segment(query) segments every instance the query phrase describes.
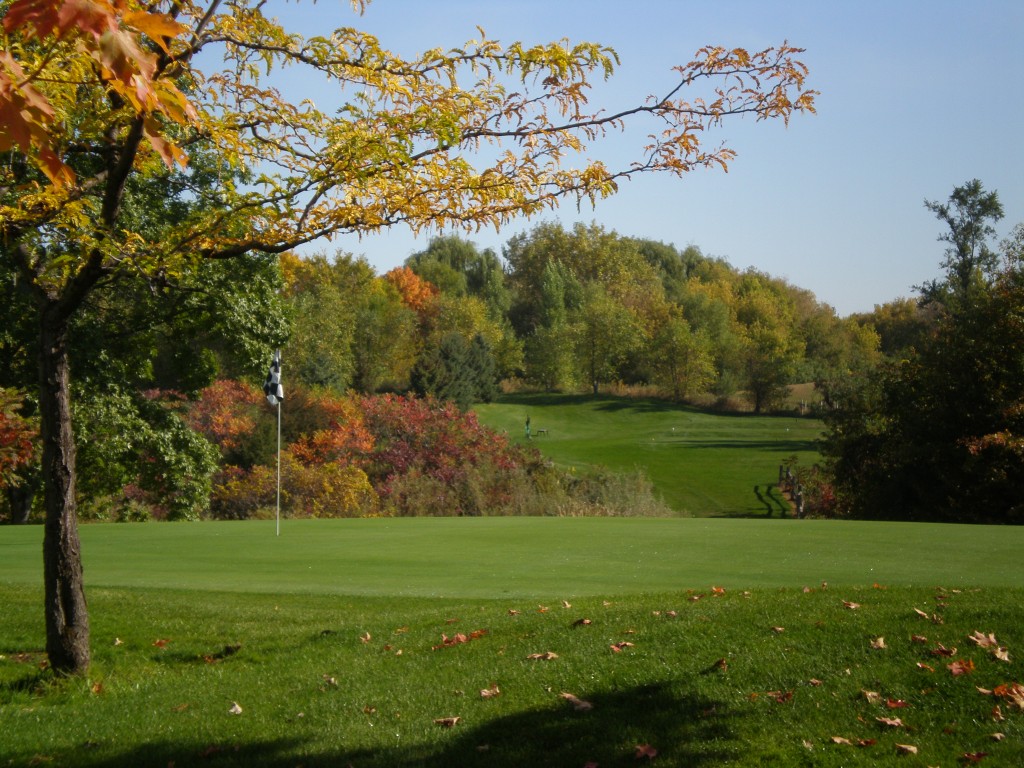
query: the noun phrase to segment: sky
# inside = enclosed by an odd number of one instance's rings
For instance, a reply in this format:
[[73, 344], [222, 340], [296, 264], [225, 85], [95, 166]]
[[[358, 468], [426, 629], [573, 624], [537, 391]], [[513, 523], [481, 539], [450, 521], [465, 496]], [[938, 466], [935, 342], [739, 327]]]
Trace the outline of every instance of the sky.
[[[1018, 56], [1024, 35], [1024, 4], [1017, 0], [779, 0], [372, 0], [362, 18], [353, 12], [348, 0], [269, 0], [270, 13], [301, 34], [323, 34], [337, 26], [352, 26], [377, 35], [383, 48], [408, 56], [435, 47], [459, 46], [478, 36], [477, 27], [503, 42], [541, 43], [562, 39], [603, 43], [615, 49], [622, 61], [612, 80], [593, 91], [591, 106], [625, 107], [674, 85], [671, 67], [688, 62], [705, 44], [759, 50], [785, 42], [807, 50], [799, 57], [811, 70], [806, 86], [819, 91], [816, 115], [795, 115], [788, 125], [742, 119], [714, 134], [739, 153], [727, 172], [700, 169], [680, 178], [650, 174], [624, 183], [616, 196], [578, 210], [573, 202], [537, 218], [464, 235], [482, 248], [500, 249], [515, 234], [531, 230], [538, 222], [596, 223], [623, 236], [647, 238], [684, 248], [691, 244], [739, 269], [753, 268], [809, 290], [843, 317], [915, 293], [914, 287], [942, 275], [943, 226], [924, 205], [925, 200], [946, 201], [953, 189], [974, 178], [998, 193], [1007, 216], [997, 224], [997, 241], [1024, 219], [1024, 85]], [[403, 227], [365, 238], [339, 237], [314, 249], [364, 255], [380, 274], [403, 263], [410, 254], [425, 249], [436, 230], [415, 236]], [[640, 155], [642, 136], [614, 138], [594, 151], [611, 165]]]

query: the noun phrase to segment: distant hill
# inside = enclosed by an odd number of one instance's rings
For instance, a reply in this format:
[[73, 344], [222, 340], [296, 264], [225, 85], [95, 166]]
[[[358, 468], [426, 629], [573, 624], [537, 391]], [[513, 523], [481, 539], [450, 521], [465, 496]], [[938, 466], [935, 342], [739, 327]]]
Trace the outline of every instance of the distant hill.
[[656, 495], [680, 515], [705, 516], [762, 517], [791, 514], [778, 490], [768, 488], [778, 480], [779, 465], [795, 455], [804, 466], [819, 460], [815, 442], [823, 429], [820, 421], [799, 417], [714, 413], [656, 400], [638, 400], [607, 396], [519, 394], [503, 396], [498, 402], [474, 407], [481, 423], [509, 433], [515, 440], [526, 443], [525, 424], [529, 416], [532, 436], [528, 442], [560, 466], [585, 472], [601, 466], [614, 471], [642, 470], [653, 483]]

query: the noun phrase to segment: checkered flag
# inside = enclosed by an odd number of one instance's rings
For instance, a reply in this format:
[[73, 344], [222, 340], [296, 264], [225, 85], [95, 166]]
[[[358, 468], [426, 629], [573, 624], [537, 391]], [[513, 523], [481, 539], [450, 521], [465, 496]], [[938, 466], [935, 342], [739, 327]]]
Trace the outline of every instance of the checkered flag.
[[263, 389], [268, 401], [272, 405], [278, 405], [284, 398], [283, 387], [281, 383], [281, 371], [280, 350], [276, 350], [273, 357]]

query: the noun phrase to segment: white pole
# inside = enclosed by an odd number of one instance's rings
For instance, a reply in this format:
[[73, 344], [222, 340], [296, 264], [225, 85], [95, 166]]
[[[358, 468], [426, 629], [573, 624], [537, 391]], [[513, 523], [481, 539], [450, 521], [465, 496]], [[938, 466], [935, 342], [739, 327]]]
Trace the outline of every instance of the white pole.
[[280, 497], [281, 475], [281, 401], [278, 399], [277, 410], [277, 479], [276, 502], [276, 535], [280, 536]]

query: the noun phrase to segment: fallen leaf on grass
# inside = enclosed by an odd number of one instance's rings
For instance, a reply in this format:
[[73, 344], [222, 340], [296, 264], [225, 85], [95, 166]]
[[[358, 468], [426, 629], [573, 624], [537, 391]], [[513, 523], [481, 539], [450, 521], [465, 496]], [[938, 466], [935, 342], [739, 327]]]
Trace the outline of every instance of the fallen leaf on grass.
[[553, 660], [559, 658], [557, 654], [553, 652], [549, 651], [548, 652], [531, 654], [527, 656], [527, 659], [532, 660]]
[[940, 643], [930, 653], [935, 656], [951, 657], [956, 655], [957, 648], [947, 648]]
[[726, 589], [721, 587], [713, 586], [712, 589], [712, 596], [724, 596], [726, 593]]
[[521, 615], [520, 614], [521, 612], [517, 609], [508, 609], [508, 615], [513, 616]]
[[994, 741], [999, 742], [1003, 741], [1006, 737], [1004, 733], [998, 732], [990, 735], [990, 738]]
[[624, 648], [634, 647], [633, 643], [626, 641], [621, 641], [610, 646], [611, 650], [616, 653], [620, 653]]
[[794, 692], [790, 690], [791, 691], [779, 692], [772, 692], [769, 694], [775, 703], [781, 704], [790, 702], [794, 696]]
[[975, 669], [974, 661], [967, 659], [969, 660], [957, 660], [947, 665], [947, 667], [953, 676], [958, 676], [972, 673]]
[[451, 717], [447, 717], [435, 719], [434, 723], [443, 727], [450, 728], [456, 725], [462, 718], [458, 716], [453, 716]]
[[917, 662], [917, 667], [925, 670], [931, 672], [935, 671], [933, 667], [925, 663], [921, 662]]
[[241, 650], [242, 644], [231, 644], [229, 645], [225, 645], [223, 649], [217, 653], [205, 655], [202, 657], [207, 664], [214, 664], [238, 653]]
[[784, 633], [785, 629], [784, 627], [778, 626], [774, 626], [776, 627], [772, 627], [772, 632], [776, 634], [780, 634]]
[[910, 705], [905, 701], [900, 699], [896, 699], [886, 698], [886, 706], [890, 709], [904, 708]]
[[918, 749], [915, 745], [899, 744], [895, 745], [896, 750], [899, 754], [910, 755], [915, 755], [918, 753]]
[[481, 689], [480, 694], [481, 698], [492, 698], [497, 697], [501, 693], [499, 688], [498, 688], [497, 684], [492, 684], [489, 688]]
[[114, 646], [119, 646], [123, 644], [123, 642], [120, 638], [116, 637], [115, 636], [114, 642]]
[[857, 741], [857, 746], [861, 748], [866, 748], [874, 746], [878, 742], [874, 739], [869, 739], [861, 739]]
[[437, 650], [463, 644], [475, 639], [485, 636], [488, 630], [473, 630], [469, 635], [461, 633], [457, 633], [453, 636], [449, 637], [442, 632], [442, 640], [441, 644], [433, 646], [431, 650]]
[[723, 657], [716, 660], [712, 665], [702, 672], [702, 674], [708, 674], [716, 672], [724, 672], [728, 670], [728, 660], [724, 657]]
[[879, 636], [879, 637], [872, 639], [870, 644], [873, 649], [884, 649], [887, 647], [883, 636]]
[[152, 644], [154, 647], [163, 648], [167, 646], [171, 641], [170, 639], [156, 639]]
[[1008, 651], [1006, 648], [997, 647], [997, 648], [993, 650], [993, 657], [998, 660], [1010, 663], [1010, 659]]
[[888, 727], [899, 728], [904, 727], [904, 724], [900, 718], [876, 717], [876, 721], [883, 725]]
[[833, 744], [852, 746], [852, 742], [850, 740], [843, 737], [836, 736], [832, 736], [831, 740]]
[[983, 648], [994, 647], [998, 647], [998, 643], [993, 633], [985, 634], [979, 631], [976, 631], [966, 638], [973, 642], [978, 646]]
[[363, 644], [367, 644], [371, 641], [372, 637], [369, 632], [366, 632], [362, 635], [360, 635], [360, 639]]
[[844, 600], [843, 604], [847, 609], [854, 610], [858, 609], [862, 606], [858, 603]]
[[1019, 709], [1024, 710], [1024, 686], [1017, 682], [1010, 684], [1002, 684], [998, 686], [993, 690], [993, 694], [998, 697], [1006, 700]]
[[90, 690], [92, 694], [97, 695], [101, 695], [104, 691], [104, 687], [103, 683], [98, 681], [91, 686]]
[[585, 618], [581, 618], [572, 623], [572, 627], [587, 626], [592, 623], [590, 619]]
[[240, 715], [243, 711], [242, 707], [236, 702], [233, 702], [232, 707], [228, 710], [229, 714]]
[[640, 759], [645, 757], [652, 760], [657, 756], [658, 752], [657, 750], [649, 744], [636, 745], [636, 759]]
[[880, 693], [866, 690], [862, 690], [862, 693], [867, 701], [872, 704], [876, 704], [882, 702], [882, 697]]
[[563, 692], [558, 695], [571, 704], [576, 711], [589, 711], [593, 709], [593, 705], [591, 702], [580, 699], [573, 694], [567, 692]]
[[911, 636], [911, 642], [917, 644], [928, 644], [928, 638], [924, 636], [915, 634]]
[[964, 753], [960, 759], [964, 762], [970, 764], [975, 764], [980, 762], [989, 754], [985, 752], [974, 752], [972, 753]]
[[921, 617], [927, 619], [929, 618], [929, 614], [926, 612], [919, 609], [915, 607], [914, 609], [913, 609], [916, 614]]
[[569, 609], [573, 606], [567, 601], [563, 600], [562, 603], [563, 608], [568, 609]]

